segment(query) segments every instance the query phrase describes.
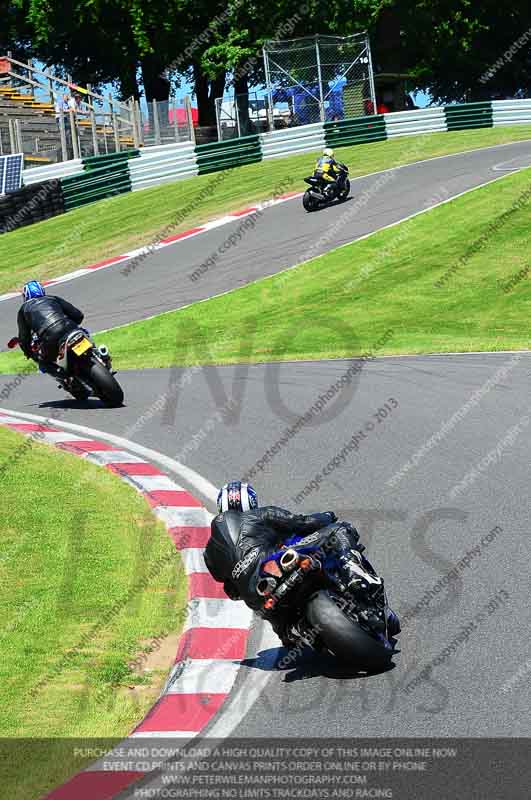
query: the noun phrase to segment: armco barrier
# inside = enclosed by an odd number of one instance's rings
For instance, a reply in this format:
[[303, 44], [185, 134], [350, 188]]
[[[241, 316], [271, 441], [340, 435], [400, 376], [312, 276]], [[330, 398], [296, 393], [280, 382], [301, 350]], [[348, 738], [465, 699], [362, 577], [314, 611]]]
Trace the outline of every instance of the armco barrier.
[[324, 123], [326, 144], [331, 147], [335, 147], [366, 143], [383, 140], [387, 140], [386, 126], [384, 115], [374, 115]]
[[185, 143], [163, 145], [147, 149], [140, 153], [140, 158], [129, 163], [129, 169], [131, 180], [132, 191], [138, 190], [181, 179], [198, 175], [194, 144], [190, 142]]
[[137, 148], [136, 150], [121, 151], [102, 155], [87, 157], [82, 160], [83, 167], [86, 172], [94, 169], [100, 169], [106, 166], [112, 167], [140, 156], [140, 152]]
[[59, 180], [50, 180], [23, 187], [16, 191], [0, 196], [0, 233], [5, 233], [63, 213], [65, 209], [62, 188]]
[[139, 150], [128, 150], [83, 159], [83, 172], [72, 176], [68, 176], [61, 179], [64, 196], [65, 210], [69, 210], [102, 199], [131, 191], [131, 182], [129, 170], [129, 160], [138, 158], [140, 154]]
[[127, 161], [119, 161], [113, 165], [108, 164], [100, 168], [93, 168], [89, 171], [78, 175], [61, 179], [64, 196], [65, 210], [69, 210], [102, 199], [131, 191], [131, 181]]
[[492, 114], [492, 105], [491, 101], [477, 102], [447, 106], [444, 109], [446, 117], [447, 131], [491, 127], [493, 123]]
[[266, 133], [260, 135], [262, 154], [264, 160], [282, 156], [319, 150], [325, 146], [325, 133], [323, 123], [314, 123], [314, 124], [292, 128]]
[[408, 135], [417, 135], [420, 133], [443, 131], [447, 130], [445, 110], [441, 108], [432, 108], [409, 111], [397, 112], [389, 113], [384, 115], [387, 137], [392, 138]]
[[260, 139], [258, 134], [218, 142], [196, 145], [195, 151], [199, 175], [261, 161], [262, 155]]
[[24, 185], [29, 185], [43, 181], [48, 180], [56, 179], [72, 175], [81, 173], [83, 169], [83, 164], [81, 159], [72, 160], [44, 166], [25, 169], [23, 173], [23, 177]]
[[493, 119], [493, 126], [498, 126], [518, 124], [531, 124], [531, 99], [524, 99], [522, 100], [512, 100], [492, 101]]

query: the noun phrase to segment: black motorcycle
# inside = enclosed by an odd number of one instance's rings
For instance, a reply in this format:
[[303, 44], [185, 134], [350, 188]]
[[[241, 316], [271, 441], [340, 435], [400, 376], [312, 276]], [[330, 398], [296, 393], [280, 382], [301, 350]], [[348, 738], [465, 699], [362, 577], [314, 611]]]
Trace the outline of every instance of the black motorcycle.
[[[322, 547], [304, 543], [302, 536], [295, 536], [286, 542], [281, 549], [262, 562], [256, 591], [263, 597], [264, 612], [272, 611], [278, 607], [296, 623], [302, 621], [307, 643], [319, 652], [328, 652], [345, 664], [360, 670], [375, 671], [389, 667], [393, 655], [399, 652], [395, 647], [400, 627], [398, 617], [389, 608], [383, 581], [363, 554], [364, 547], [359, 545], [347, 555], [339, 555], [333, 532]], [[348, 586], [345, 581], [344, 560], [348, 561]]]
[[306, 183], [310, 184], [310, 188], [306, 190], [303, 196], [303, 206], [307, 212], [313, 211], [335, 200], [341, 202], [347, 199], [350, 191], [350, 182], [348, 178], [348, 166], [338, 163], [337, 166], [339, 173], [335, 183], [331, 183], [320, 176], [315, 174], [304, 179]]
[[[98, 347], [86, 329], [80, 328], [70, 332], [60, 344], [56, 364], [57, 370], [55, 375], [60, 387], [71, 394], [76, 400], [87, 400], [91, 395], [95, 395], [109, 407], [118, 407], [123, 404], [124, 392], [115, 378], [110, 354], [104, 345]], [[40, 344], [37, 336], [33, 333], [31, 349], [37, 364], [41, 358]], [[19, 339], [15, 336], [7, 343], [10, 350], [19, 345]]]

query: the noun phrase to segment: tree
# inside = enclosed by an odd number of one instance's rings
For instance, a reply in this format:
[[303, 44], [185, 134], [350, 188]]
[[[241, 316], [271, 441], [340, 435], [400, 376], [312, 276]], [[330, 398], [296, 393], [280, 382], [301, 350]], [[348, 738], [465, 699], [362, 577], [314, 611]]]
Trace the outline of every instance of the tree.
[[32, 56], [31, 27], [27, 20], [27, 14], [28, 10], [26, 2], [9, 2], [9, 0], [0, 0], [0, 18], [1, 22], [0, 31], [0, 55], [5, 55], [8, 51], [12, 52], [14, 58], [25, 61]]
[[[483, 0], [481, 4], [467, 0], [418, 0], [414, 3], [407, 0], [397, 0], [390, 4], [388, 11], [400, 32], [400, 57], [403, 68], [414, 76], [419, 87], [428, 89], [436, 101], [473, 100], [499, 95], [511, 97], [519, 88], [528, 88], [530, 76], [529, 49], [531, 45], [531, 36], [515, 48], [514, 46], [531, 27], [531, 9], [525, 0], [518, 0], [508, 7], [492, 0]], [[494, 65], [494, 71], [491, 77], [486, 76]], [[504, 61], [496, 67], [498, 59]]]

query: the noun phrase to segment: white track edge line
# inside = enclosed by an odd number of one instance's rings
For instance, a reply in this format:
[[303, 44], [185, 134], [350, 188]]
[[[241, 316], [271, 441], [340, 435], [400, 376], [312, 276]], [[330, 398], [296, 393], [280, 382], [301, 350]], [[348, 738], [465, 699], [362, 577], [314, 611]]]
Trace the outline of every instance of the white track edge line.
[[0, 413], [34, 421], [84, 434], [91, 438], [99, 438], [116, 445], [121, 449], [128, 450], [142, 456], [149, 461], [156, 461], [178, 475], [210, 502], [215, 504], [217, 497], [218, 490], [211, 482], [189, 467], [162, 453], [135, 443], [122, 437], [82, 425], [66, 422], [60, 419], [11, 410], [0, 407]]

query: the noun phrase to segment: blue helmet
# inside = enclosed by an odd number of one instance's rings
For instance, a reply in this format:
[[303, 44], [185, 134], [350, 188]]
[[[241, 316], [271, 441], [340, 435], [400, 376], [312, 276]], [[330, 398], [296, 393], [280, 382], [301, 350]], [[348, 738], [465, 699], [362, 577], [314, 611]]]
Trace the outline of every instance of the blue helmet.
[[231, 481], [226, 484], [220, 489], [217, 500], [217, 508], [220, 513], [230, 510], [241, 511], [248, 511], [258, 507], [258, 502], [257, 495], [254, 489], [250, 484], [239, 481]]
[[22, 293], [25, 301], [35, 298], [45, 296], [45, 290], [41, 283], [35, 280], [33, 280], [26, 283], [23, 288]]

